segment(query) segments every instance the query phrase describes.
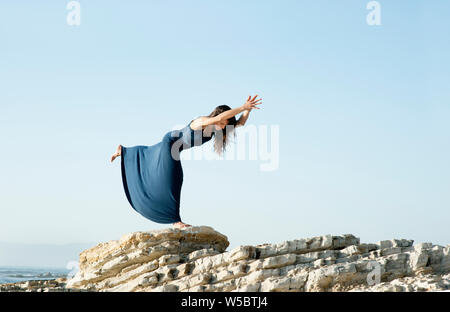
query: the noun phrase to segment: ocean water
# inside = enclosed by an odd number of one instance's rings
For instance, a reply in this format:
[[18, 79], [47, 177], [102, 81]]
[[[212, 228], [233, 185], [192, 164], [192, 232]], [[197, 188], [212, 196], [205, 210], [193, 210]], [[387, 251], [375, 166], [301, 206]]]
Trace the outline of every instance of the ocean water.
[[8, 283], [12, 283], [30, 280], [43, 280], [54, 279], [60, 277], [67, 277], [71, 270], [63, 268], [48, 268], [30, 267], [26, 267], [0, 266], [0, 284]]

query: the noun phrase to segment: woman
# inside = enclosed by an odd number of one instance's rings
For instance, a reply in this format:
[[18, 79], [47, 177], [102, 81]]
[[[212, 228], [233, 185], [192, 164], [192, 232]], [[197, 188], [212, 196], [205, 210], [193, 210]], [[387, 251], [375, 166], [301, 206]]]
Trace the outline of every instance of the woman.
[[[261, 99], [256, 99], [258, 95], [253, 97], [249, 96], [245, 104], [240, 107], [233, 109], [226, 105], [217, 106], [209, 116], [201, 116], [191, 121], [183, 129], [167, 132], [160, 143], [150, 146], [141, 145], [130, 147], [118, 146], [116, 153], [112, 155], [111, 162], [117, 157], [121, 155], [121, 163], [122, 181], [127, 198], [133, 209], [145, 217], [157, 223], [172, 223], [175, 228], [183, 228], [192, 226], [181, 221], [179, 212], [181, 188], [183, 181], [183, 172], [180, 160], [180, 151], [201, 145], [209, 141], [214, 135], [215, 139], [214, 149], [220, 156], [225, 150], [228, 138], [235, 128], [245, 124], [252, 109], [261, 109], [255, 105], [261, 105]], [[235, 115], [243, 113], [237, 121]]]

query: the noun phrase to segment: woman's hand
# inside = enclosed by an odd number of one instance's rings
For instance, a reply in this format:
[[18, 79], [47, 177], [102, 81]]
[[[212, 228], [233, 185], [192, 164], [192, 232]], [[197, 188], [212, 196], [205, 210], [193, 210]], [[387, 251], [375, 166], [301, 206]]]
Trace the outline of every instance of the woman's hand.
[[258, 105], [262, 103], [263, 102], [257, 103], [263, 99], [260, 99], [256, 100], [256, 99], [258, 95], [255, 95], [252, 99], [251, 96], [249, 96], [246, 102], [243, 106], [244, 109], [249, 111], [255, 108], [257, 109], [261, 109], [255, 105]]

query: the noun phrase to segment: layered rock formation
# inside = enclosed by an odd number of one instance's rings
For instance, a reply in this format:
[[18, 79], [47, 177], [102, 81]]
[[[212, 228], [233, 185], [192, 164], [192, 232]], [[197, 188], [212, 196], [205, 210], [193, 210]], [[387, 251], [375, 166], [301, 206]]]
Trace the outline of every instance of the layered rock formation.
[[229, 244], [226, 236], [214, 231], [211, 227], [200, 226], [181, 230], [173, 229], [127, 234], [118, 240], [100, 244], [80, 254], [80, 271], [64, 285], [68, 289], [95, 291], [238, 291], [404, 291], [450, 290], [450, 244], [444, 247], [428, 243], [424, 243], [413, 246], [413, 240], [396, 239], [369, 244], [360, 243], [360, 239], [350, 234], [336, 236], [328, 235], [255, 246], [241, 246], [229, 251], [225, 251]]

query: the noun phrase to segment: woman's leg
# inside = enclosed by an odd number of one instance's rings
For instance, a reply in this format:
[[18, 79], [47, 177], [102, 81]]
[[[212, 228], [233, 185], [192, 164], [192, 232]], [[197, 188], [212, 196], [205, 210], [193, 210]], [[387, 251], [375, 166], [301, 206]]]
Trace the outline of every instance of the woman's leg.
[[123, 145], [119, 145], [117, 148], [116, 153], [112, 155], [111, 160], [112, 163], [115, 159], [116, 158], [119, 156], [121, 156], [122, 146]]

